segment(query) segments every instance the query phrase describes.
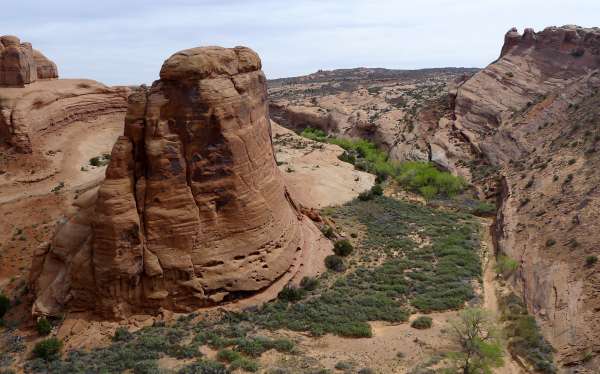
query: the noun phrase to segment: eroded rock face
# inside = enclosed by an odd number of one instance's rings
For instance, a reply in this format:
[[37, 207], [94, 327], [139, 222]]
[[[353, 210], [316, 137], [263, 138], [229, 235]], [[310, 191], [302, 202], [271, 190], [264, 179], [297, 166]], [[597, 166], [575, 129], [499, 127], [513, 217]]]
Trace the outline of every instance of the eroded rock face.
[[[600, 276], [596, 266], [586, 264], [586, 257], [598, 256], [597, 213], [600, 209], [600, 198], [596, 190], [600, 182], [597, 170], [600, 165], [598, 124], [600, 120], [600, 28], [586, 29], [574, 26], [548, 27], [537, 33], [529, 28], [521, 35], [513, 28], [506, 35], [500, 58], [466, 81], [459, 82], [451, 98], [451, 109], [424, 135], [429, 144], [431, 159], [472, 180], [487, 196], [499, 195], [501, 203], [496, 234], [497, 250], [519, 261], [519, 269], [514, 279], [514, 286], [523, 296], [530, 310], [541, 324], [544, 334], [558, 351], [559, 362], [569, 366], [578, 365], [585, 353], [600, 350], [600, 300], [598, 292]], [[499, 175], [501, 183], [488, 183]]]
[[79, 79], [54, 79], [52, 80], [39, 80], [20, 88], [5, 88], [0, 91], [0, 146], [5, 144], [13, 148], [20, 153], [32, 153], [36, 148], [35, 139], [43, 136], [44, 132], [60, 127], [66, 126], [74, 122], [97, 118], [107, 115], [118, 113], [124, 114], [127, 109], [127, 97], [130, 89], [108, 87], [96, 81]]
[[275, 282], [289, 278], [302, 267], [298, 260], [311, 250], [320, 236], [313, 225], [297, 208], [285, 187], [274, 158], [267, 107], [265, 79], [258, 55], [248, 48], [205, 47], [180, 51], [164, 62], [159, 79], [149, 88], [143, 88], [130, 96], [124, 134], [114, 146], [104, 182], [101, 186], [94, 201], [82, 206], [81, 213], [60, 229], [51, 245], [40, 249], [33, 266], [32, 277], [38, 297], [33, 308], [34, 314], [52, 314], [64, 308], [92, 310], [107, 316], [121, 316], [140, 311], [156, 312], [161, 308], [185, 311], [262, 292]]
[[31, 43], [21, 43], [18, 37], [7, 35], [0, 37], [0, 87], [22, 87], [39, 79], [45, 79], [58, 78], [58, 71], [56, 65], [40, 52], [33, 49]]

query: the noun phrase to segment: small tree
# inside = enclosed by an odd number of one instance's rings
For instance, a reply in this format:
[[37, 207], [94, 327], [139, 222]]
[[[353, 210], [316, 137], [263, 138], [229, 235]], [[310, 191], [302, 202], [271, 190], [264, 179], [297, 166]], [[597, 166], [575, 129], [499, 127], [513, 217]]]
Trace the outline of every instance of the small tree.
[[333, 250], [336, 255], [344, 257], [350, 255], [353, 251], [353, 247], [351, 243], [347, 240], [345, 239], [335, 241]]
[[451, 357], [456, 363], [463, 374], [491, 373], [491, 367], [499, 367], [503, 365], [503, 351], [497, 330], [489, 314], [482, 310], [477, 308], [467, 308], [460, 313], [459, 318], [451, 322], [450, 336], [459, 345], [460, 351], [452, 353]]

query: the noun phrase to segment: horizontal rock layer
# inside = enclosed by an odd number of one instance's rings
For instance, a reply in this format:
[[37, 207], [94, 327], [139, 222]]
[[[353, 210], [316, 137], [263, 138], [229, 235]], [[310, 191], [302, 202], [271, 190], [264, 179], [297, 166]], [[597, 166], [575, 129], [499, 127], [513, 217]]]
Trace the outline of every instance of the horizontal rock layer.
[[111, 88], [91, 80], [62, 80], [38, 81], [21, 88], [5, 88], [0, 91], [0, 144], [5, 143], [23, 153], [32, 153], [32, 138], [54, 128], [67, 125], [74, 122], [95, 118], [114, 113], [124, 113], [127, 108], [127, 97], [129, 90], [125, 88]]

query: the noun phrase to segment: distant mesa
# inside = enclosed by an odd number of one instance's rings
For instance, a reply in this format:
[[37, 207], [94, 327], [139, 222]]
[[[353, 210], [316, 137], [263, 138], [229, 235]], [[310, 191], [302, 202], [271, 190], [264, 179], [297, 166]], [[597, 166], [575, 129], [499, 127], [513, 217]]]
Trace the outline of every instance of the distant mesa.
[[22, 87], [38, 80], [58, 78], [58, 70], [56, 64], [50, 60], [40, 52], [32, 48], [32, 44], [26, 42], [22, 43], [18, 37], [6, 35], [0, 38], [0, 87]]

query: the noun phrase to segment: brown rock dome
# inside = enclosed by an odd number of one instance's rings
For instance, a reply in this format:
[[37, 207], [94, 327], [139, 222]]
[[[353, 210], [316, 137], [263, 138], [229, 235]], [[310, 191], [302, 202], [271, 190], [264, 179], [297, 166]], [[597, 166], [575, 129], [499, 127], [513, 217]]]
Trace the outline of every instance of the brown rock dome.
[[41, 249], [34, 261], [32, 277], [38, 298], [34, 305], [34, 313], [52, 314], [66, 307], [91, 310], [110, 316], [120, 316], [139, 311], [153, 312], [161, 308], [185, 311], [254, 294], [298, 270], [298, 260], [319, 237], [312, 223], [299, 212], [284, 185], [274, 157], [271, 141], [266, 92], [266, 81], [258, 54], [247, 48], [206, 47], [186, 50], [175, 54], [164, 63], [159, 79], [149, 89], [144, 87], [130, 97], [124, 132], [113, 148], [111, 161], [96, 199], [81, 202], [82, 212], [59, 230], [52, 244]]

